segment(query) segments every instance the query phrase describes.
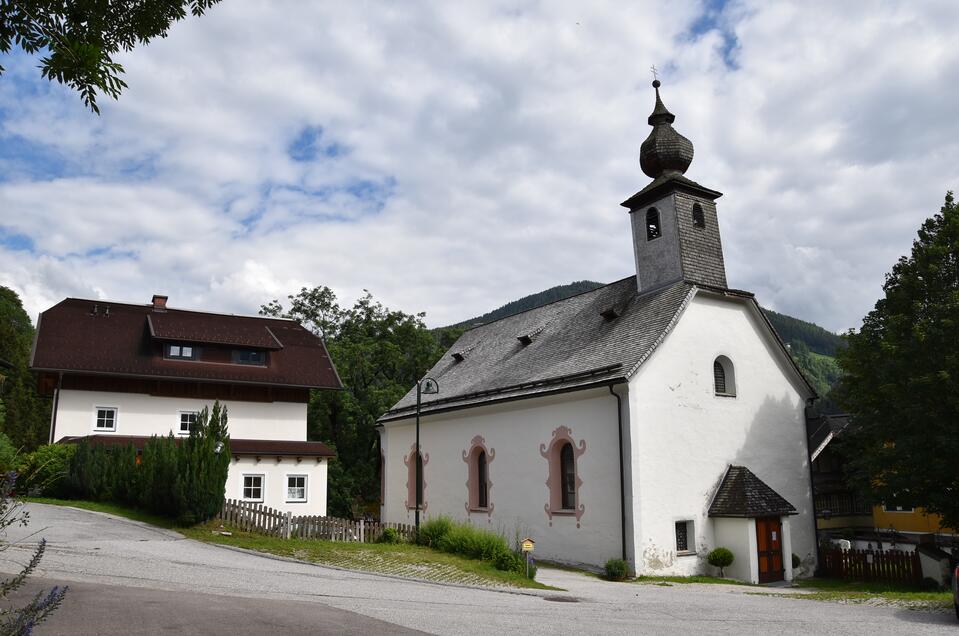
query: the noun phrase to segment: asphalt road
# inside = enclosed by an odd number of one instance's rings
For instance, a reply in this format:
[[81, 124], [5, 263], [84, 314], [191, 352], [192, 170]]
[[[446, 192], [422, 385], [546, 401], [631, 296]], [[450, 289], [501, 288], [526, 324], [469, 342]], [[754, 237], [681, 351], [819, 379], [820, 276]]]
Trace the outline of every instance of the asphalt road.
[[688, 585], [666, 587], [613, 583], [555, 570], [541, 570], [540, 579], [570, 591], [520, 594], [446, 586], [344, 571], [246, 553], [185, 539], [177, 534], [114, 517], [70, 509], [30, 504], [31, 524], [27, 529], [12, 529], [7, 538], [22, 541], [0, 554], [0, 572], [15, 572], [28, 558], [39, 535], [48, 538], [49, 546], [32, 586], [69, 583], [71, 590], [63, 607], [35, 634], [127, 634], [131, 633], [234, 634], [411, 633], [413, 629], [438, 634], [498, 633], [713, 634], [959, 634], [959, 624], [952, 613], [847, 605], [756, 594], [756, 587]]

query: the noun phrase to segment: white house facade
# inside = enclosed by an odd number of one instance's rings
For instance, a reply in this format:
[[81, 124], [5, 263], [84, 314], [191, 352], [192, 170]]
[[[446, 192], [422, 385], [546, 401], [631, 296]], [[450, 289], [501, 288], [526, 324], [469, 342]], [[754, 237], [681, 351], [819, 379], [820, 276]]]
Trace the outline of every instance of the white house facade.
[[167, 308], [164, 296], [155, 296], [150, 304], [138, 305], [68, 298], [40, 315], [31, 366], [38, 373], [40, 389], [53, 397], [50, 442], [74, 443], [83, 439], [95, 444], [131, 444], [141, 449], [150, 436], [187, 436], [200, 413], [218, 401], [227, 409], [231, 459], [224, 497], [263, 504], [299, 515], [326, 515], [327, 498], [327, 464], [335, 453], [323, 443], [307, 441], [307, 405], [311, 389], [341, 387], [322, 340], [290, 320], [226, 315]]
[[[642, 147], [641, 164], [653, 181], [623, 204], [630, 211], [637, 274], [589, 292], [467, 330], [427, 375], [438, 383], [439, 393], [422, 396], [420, 439], [422, 473], [421, 516], [444, 514], [514, 536], [535, 538], [538, 558], [599, 568], [610, 558], [625, 558], [636, 573], [682, 575], [713, 572], [705, 557], [714, 547], [729, 547], [736, 559], [726, 573], [746, 581], [761, 582], [793, 578], [792, 555], [798, 556], [804, 572], [811, 572], [817, 558], [804, 409], [817, 396], [789, 356], [752, 294], [727, 287], [715, 200], [721, 195], [682, 176], [692, 159], [692, 144], [672, 129], [673, 117], [659, 99], [657, 82], [656, 108], [650, 118], [653, 131]], [[383, 478], [382, 516], [388, 521], [410, 523], [416, 512], [415, 388], [380, 419]]]

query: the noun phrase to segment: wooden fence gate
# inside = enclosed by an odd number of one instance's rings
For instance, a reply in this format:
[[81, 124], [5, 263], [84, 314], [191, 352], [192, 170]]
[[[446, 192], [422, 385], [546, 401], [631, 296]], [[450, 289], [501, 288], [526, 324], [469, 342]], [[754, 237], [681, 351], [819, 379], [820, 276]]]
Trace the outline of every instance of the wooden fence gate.
[[922, 580], [922, 571], [918, 552], [908, 552], [897, 550], [854, 550], [828, 549], [822, 551], [824, 571], [830, 576], [847, 579], [893, 583], [918, 586]]

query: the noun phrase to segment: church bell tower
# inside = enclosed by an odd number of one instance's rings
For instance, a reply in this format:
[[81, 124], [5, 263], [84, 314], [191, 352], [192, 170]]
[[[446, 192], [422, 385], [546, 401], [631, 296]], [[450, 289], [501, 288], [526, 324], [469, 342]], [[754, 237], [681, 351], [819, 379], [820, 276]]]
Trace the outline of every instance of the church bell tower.
[[656, 92], [655, 108], [647, 120], [652, 130], [640, 148], [640, 162], [643, 172], [654, 180], [621, 204], [630, 211], [638, 289], [640, 293], [682, 280], [726, 289], [727, 285], [715, 200], [722, 194], [704, 187], [684, 176], [693, 158], [693, 144], [671, 127], [676, 117], [666, 109], [659, 95], [660, 81], [656, 80], [652, 84]]

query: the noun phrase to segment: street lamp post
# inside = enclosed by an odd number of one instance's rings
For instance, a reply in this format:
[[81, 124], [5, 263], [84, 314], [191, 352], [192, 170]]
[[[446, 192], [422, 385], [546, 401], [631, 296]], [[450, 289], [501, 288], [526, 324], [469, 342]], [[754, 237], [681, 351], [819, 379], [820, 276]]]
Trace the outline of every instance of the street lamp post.
[[422, 458], [420, 446], [420, 420], [421, 398], [421, 394], [434, 394], [438, 393], [438, 383], [430, 377], [426, 377], [417, 382], [416, 405], [416, 422], [415, 431], [416, 439], [415, 444], [416, 448], [415, 465], [415, 526], [418, 535], [420, 524], [420, 513], [422, 502], [423, 487], [422, 478]]

